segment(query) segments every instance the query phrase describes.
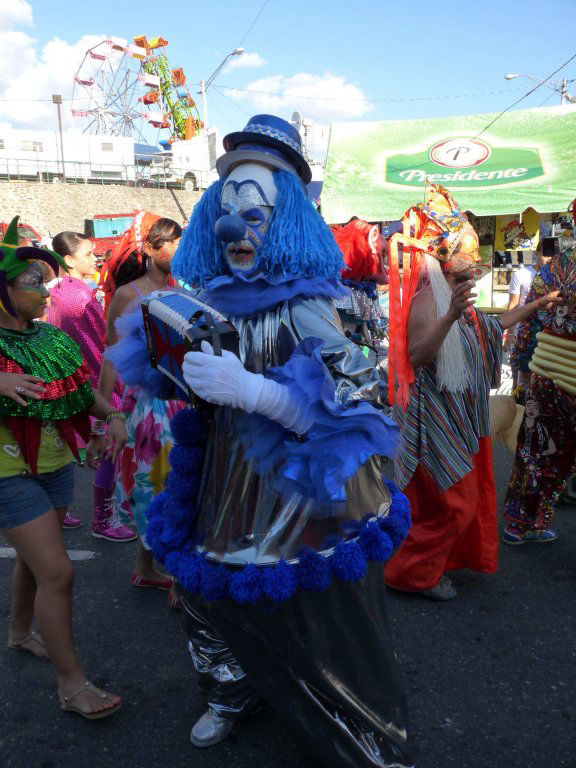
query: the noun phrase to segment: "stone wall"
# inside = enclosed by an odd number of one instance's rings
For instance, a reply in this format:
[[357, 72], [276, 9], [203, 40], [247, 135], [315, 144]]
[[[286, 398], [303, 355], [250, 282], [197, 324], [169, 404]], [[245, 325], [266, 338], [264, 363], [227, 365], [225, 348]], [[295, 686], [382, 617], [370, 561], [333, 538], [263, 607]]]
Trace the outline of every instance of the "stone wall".
[[30, 224], [43, 236], [48, 234], [52, 236], [61, 231], [67, 230], [84, 232], [84, 220], [97, 214], [130, 213], [136, 209], [145, 209], [174, 220], [181, 224], [184, 217], [189, 217], [193, 207], [199, 198], [200, 193], [181, 190], [138, 188], [119, 185], [76, 184], [21, 181], [0, 181], [0, 221], [9, 221], [14, 215], [19, 214], [22, 222]]

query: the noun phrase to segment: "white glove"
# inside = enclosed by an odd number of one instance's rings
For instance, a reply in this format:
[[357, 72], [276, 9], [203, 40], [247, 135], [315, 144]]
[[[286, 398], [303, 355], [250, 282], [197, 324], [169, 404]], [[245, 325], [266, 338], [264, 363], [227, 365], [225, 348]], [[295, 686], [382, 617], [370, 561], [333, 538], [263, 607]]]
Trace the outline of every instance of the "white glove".
[[256, 374], [246, 371], [238, 357], [232, 353], [224, 350], [221, 357], [214, 356], [211, 345], [205, 341], [201, 344], [202, 352], [189, 352], [184, 356], [183, 371], [184, 379], [190, 388], [201, 398], [211, 403], [241, 409], [249, 413], [256, 412], [299, 434], [305, 433], [311, 425], [312, 419], [306, 416], [303, 403], [298, 403], [286, 386], [265, 378], [260, 374]]
[[254, 412], [260, 394], [265, 381], [264, 376], [246, 371], [243, 365], [237, 356], [231, 352], [223, 350], [222, 356], [215, 356], [211, 345], [204, 340], [201, 345], [202, 352], [189, 352], [184, 356], [183, 371], [184, 378], [188, 386], [201, 398], [211, 403], [244, 410], [248, 413]]

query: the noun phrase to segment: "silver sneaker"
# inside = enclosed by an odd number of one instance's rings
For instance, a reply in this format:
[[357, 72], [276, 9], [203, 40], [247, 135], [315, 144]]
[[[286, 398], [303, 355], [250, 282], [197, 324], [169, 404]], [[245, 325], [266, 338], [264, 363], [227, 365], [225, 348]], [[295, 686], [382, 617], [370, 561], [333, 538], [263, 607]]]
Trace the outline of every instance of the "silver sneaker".
[[450, 579], [444, 574], [437, 585], [432, 588], [420, 591], [421, 594], [433, 600], [444, 601], [456, 597], [457, 592]]
[[233, 729], [235, 722], [234, 718], [225, 718], [217, 715], [208, 710], [195, 724], [191, 729], [190, 738], [191, 743], [198, 747], [209, 747], [217, 744], [224, 740]]

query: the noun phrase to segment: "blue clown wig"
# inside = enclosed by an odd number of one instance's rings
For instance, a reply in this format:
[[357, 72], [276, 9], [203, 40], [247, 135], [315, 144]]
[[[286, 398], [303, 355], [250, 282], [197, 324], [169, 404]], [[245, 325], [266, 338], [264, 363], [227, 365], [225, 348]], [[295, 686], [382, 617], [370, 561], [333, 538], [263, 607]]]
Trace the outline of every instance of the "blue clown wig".
[[[328, 226], [306, 196], [301, 183], [291, 172], [276, 170], [273, 177], [279, 192], [276, 205], [260, 250], [257, 267], [266, 277], [281, 274], [286, 276], [338, 278], [345, 265], [342, 254]], [[221, 179], [209, 187], [193, 210], [190, 222], [184, 233], [172, 264], [172, 274], [195, 287], [202, 287], [212, 278], [228, 272], [221, 243], [215, 235], [214, 226], [221, 213], [221, 192], [226, 179]]]

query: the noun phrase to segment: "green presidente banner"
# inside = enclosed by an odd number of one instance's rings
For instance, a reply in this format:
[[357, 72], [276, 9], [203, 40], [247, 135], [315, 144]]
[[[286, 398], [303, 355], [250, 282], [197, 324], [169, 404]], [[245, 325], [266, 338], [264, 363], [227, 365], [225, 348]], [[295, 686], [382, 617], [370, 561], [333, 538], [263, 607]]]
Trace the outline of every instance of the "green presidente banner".
[[323, 215], [329, 223], [345, 222], [353, 215], [372, 221], [398, 220], [410, 205], [423, 200], [425, 182], [437, 183], [449, 188], [463, 209], [480, 216], [519, 213], [530, 207], [542, 213], [565, 211], [576, 196], [576, 106], [564, 106], [513, 111], [501, 116], [488, 130], [482, 130], [498, 115], [494, 114], [473, 115], [421, 120], [332, 124], [321, 200]]

